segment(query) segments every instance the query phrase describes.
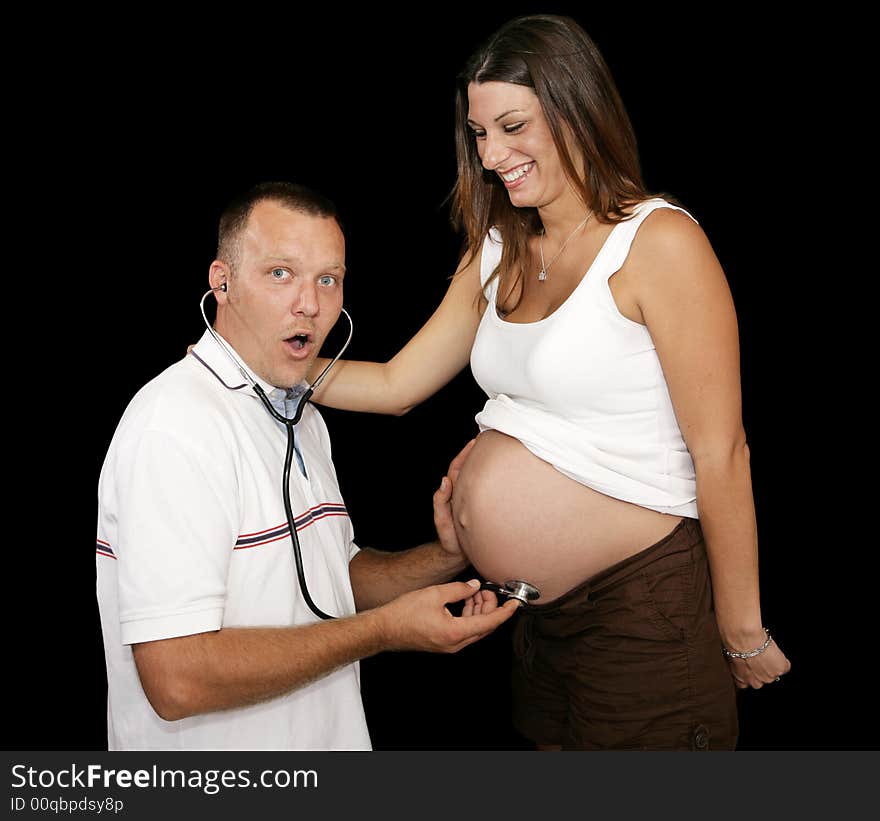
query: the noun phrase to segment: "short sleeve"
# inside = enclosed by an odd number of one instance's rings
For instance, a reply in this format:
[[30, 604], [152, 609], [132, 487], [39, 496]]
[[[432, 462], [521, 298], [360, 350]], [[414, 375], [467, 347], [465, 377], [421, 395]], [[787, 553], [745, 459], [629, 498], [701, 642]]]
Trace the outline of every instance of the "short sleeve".
[[115, 478], [118, 496], [118, 595], [122, 642], [128, 644], [218, 630], [222, 626], [228, 569], [237, 534], [239, 495], [232, 455], [210, 455], [170, 433], [148, 430], [137, 438], [118, 459]]

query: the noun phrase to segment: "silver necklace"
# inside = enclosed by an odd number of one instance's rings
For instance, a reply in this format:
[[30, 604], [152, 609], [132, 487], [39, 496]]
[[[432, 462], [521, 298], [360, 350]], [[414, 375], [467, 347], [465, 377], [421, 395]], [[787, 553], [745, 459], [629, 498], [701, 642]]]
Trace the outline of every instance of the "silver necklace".
[[585, 219], [574, 229], [548, 264], [544, 263], [543, 242], [545, 231], [542, 227], [539, 246], [542, 267], [538, 274], [538, 280], [543, 281], [547, 279], [547, 271], [562, 253], [568, 243], [579, 230], [585, 225], [592, 215], [590, 212]]

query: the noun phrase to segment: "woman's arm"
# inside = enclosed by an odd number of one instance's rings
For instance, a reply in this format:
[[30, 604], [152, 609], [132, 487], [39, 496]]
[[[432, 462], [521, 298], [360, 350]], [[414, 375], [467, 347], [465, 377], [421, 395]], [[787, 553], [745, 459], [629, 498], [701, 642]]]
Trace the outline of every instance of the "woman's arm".
[[[761, 646], [764, 640], [759, 597], [757, 531], [747, 443], [742, 421], [738, 329], [733, 302], [724, 273], [702, 229], [686, 215], [670, 209], [658, 209], [643, 222], [626, 266], [634, 295], [655, 344], [682, 434], [695, 464], [698, 507], [709, 559], [717, 620], [724, 647], [744, 652]], [[739, 685], [760, 686], [787, 671], [790, 666], [778, 647], [772, 644], [765, 653], [733, 668]]]
[[[333, 368], [313, 396], [313, 401], [327, 406], [349, 410], [402, 415], [438, 391], [467, 365], [480, 317], [478, 298], [480, 287], [480, 256], [479, 252], [467, 263], [463, 260], [440, 305], [428, 321], [401, 351], [387, 363], [380, 363], [340, 360]], [[309, 375], [310, 380], [315, 378], [330, 360], [318, 358]]]

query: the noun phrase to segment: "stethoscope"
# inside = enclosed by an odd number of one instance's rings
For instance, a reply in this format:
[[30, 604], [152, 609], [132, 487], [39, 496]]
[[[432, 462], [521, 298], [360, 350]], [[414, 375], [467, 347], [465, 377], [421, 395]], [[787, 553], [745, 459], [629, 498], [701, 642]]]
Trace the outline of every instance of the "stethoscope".
[[482, 581], [480, 589], [486, 589], [508, 598], [516, 599], [524, 605], [540, 597], [540, 593], [539, 589], [527, 582], [520, 580], [508, 580], [502, 584], [486, 581]]
[[[204, 305], [205, 299], [216, 290], [227, 292], [227, 283], [205, 291], [200, 302], [201, 315], [210, 334], [254, 391], [272, 417], [286, 426], [287, 444], [283, 473], [282, 496], [292, 543], [298, 579], [304, 599], [309, 607], [319, 618], [327, 620], [337, 618], [322, 611], [314, 602], [309, 593], [305, 577], [300, 544], [295, 524], [289, 492], [290, 474], [294, 451], [294, 427], [300, 420], [306, 404], [329, 371], [341, 357], [349, 345], [353, 334], [353, 322], [347, 311], [341, 308], [349, 323], [349, 334], [341, 349], [300, 397], [293, 418], [285, 417], [274, 408], [262, 388], [243, 367], [225, 341], [217, 334], [206, 317]], [[538, 598], [540, 594], [537, 588], [526, 582], [512, 579], [502, 585], [491, 582], [483, 582], [480, 588], [490, 590], [505, 597], [517, 599], [523, 604]], [[224, 381], [223, 385], [233, 391], [245, 386], [228, 386]]]

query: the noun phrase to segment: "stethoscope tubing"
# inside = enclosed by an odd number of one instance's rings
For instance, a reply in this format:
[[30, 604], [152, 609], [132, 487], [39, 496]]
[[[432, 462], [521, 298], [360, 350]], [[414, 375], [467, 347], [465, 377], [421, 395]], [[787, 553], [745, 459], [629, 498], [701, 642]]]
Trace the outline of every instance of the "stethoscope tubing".
[[[309, 390], [300, 400], [294, 418], [289, 420], [285, 419], [285, 423], [287, 430], [287, 442], [286, 453], [283, 471], [283, 486], [282, 491], [283, 501], [289, 527], [298, 580], [304, 600], [315, 615], [324, 620], [329, 620], [337, 617], [326, 613], [317, 606], [311, 597], [306, 581], [300, 544], [290, 498], [290, 474], [294, 451], [294, 425], [299, 419], [311, 393]], [[264, 394], [260, 397], [268, 407], [274, 411]]]

